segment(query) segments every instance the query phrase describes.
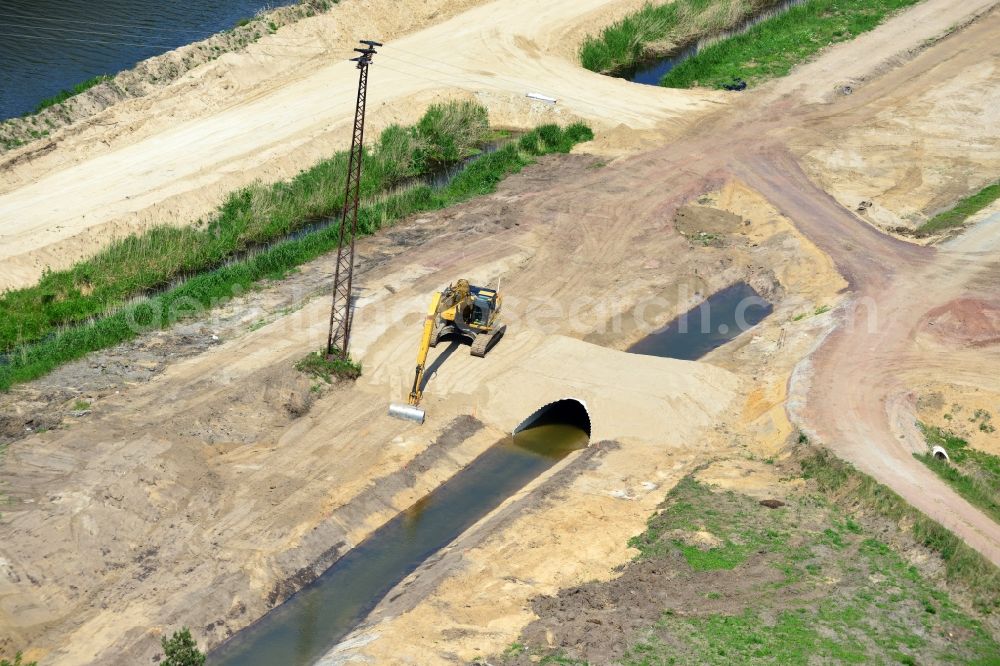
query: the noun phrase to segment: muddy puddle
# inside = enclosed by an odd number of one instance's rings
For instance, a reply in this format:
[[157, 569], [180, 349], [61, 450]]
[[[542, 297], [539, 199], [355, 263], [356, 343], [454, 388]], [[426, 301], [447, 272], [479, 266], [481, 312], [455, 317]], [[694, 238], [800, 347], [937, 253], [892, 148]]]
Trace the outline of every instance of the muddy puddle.
[[664, 327], [633, 344], [627, 351], [631, 353], [688, 360], [695, 360], [733, 339], [762, 321], [773, 311], [773, 306], [759, 295], [751, 286], [744, 282], [740, 282], [717, 292], [699, 305], [676, 318]]
[[806, 0], [784, 0], [776, 5], [746, 20], [734, 28], [699, 39], [698, 41], [668, 55], [646, 61], [633, 68], [621, 72], [618, 76], [636, 83], [658, 86], [663, 77], [679, 64], [697, 54], [702, 50], [716, 43], [747, 32], [760, 23], [783, 13], [792, 7], [801, 4]]
[[589, 419], [583, 406], [573, 401], [560, 401], [512, 437], [499, 441], [446, 483], [385, 524], [328, 569], [321, 577], [208, 655], [209, 666], [303, 666], [316, 661], [361, 622], [386, 594], [434, 553], [440, 550], [529, 482], [574, 451], [587, 447], [589, 439]]

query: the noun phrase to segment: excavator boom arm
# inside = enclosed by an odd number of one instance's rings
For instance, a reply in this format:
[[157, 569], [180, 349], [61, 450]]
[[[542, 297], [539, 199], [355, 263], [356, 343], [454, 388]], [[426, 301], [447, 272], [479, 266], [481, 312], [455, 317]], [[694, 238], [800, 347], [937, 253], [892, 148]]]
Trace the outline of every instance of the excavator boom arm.
[[432, 298], [425, 320], [420, 346], [418, 350], [415, 377], [408, 401], [410, 405], [417, 406], [422, 396], [422, 390], [421, 386], [431, 339], [441, 305], [442, 296], [441, 292], [436, 292]]

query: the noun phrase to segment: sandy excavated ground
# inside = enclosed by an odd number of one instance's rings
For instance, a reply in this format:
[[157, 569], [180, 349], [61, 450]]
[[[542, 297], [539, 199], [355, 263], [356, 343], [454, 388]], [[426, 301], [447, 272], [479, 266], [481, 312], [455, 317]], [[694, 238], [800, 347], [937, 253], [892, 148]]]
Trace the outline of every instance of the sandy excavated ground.
[[[408, 38], [416, 54], [458, 30], [489, 71], [517, 72], [463, 86], [515, 120], [524, 88], [544, 79], [546, 93], [571, 95], [553, 111], [629, 127], [608, 130], [596, 150], [630, 134], [637, 145], [670, 135], [676, 140], [609, 163], [585, 155], [555, 156], [506, 181], [495, 195], [415, 219], [361, 243], [360, 305], [353, 348], [366, 367], [360, 383], [315, 395], [291, 364], [325, 339], [328, 303], [317, 295], [329, 281], [328, 262], [315, 262], [293, 278], [228, 303], [223, 316], [160, 333], [66, 368], [5, 398], [5, 424], [43, 405], [72, 400], [72, 389], [98, 393], [89, 415], [13, 442], [0, 469], [5, 492], [15, 499], [0, 522], [0, 649], [29, 646], [43, 664], [140, 663], [156, 655], [158, 634], [186, 623], [212, 647], [308, 582], [351, 546], [469, 462], [537, 404], [578, 392], [587, 396], [602, 445], [573, 455], [488, 516], [388, 597], [331, 662], [353, 654], [396, 663], [452, 662], [503, 649], [533, 617], [526, 600], [587, 579], [607, 579], [630, 554], [625, 545], [674, 481], [706, 459], [773, 453], [800, 426], [1000, 563], [1000, 530], [913, 459], [917, 392], [934, 380], [998, 394], [995, 320], [997, 216], [940, 247], [919, 247], [882, 235], [819, 187], [838, 180], [813, 150], [850, 127], [873, 127], [884, 113], [977, 70], [1000, 30], [997, 10], [921, 52], [923, 42], [991, 3], [927, 0], [918, 31], [908, 13], [773, 84], [743, 96], [650, 90], [582, 72], [566, 59], [560, 39], [616, 3], [551, 3], [540, 11], [523, 2], [482, 5]], [[346, 119], [324, 104], [331, 90], [350, 88], [349, 71], [336, 63], [204, 117], [167, 122], [92, 159], [82, 139], [79, 164], [54, 169], [60, 149], [12, 172], [50, 165], [38, 183], [85, 176], [66, 196], [65, 220], [84, 210], [110, 225], [129, 183], [141, 184], [140, 208], [175, 197], [184, 210], [208, 209], [212, 184], [233, 184], [272, 168], [277, 175], [320, 150], [332, 122]], [[423, 427], [388, 419], [384, 407], [407, 390], [421, 312], [431, 292], [457, 277], [502, 282], [510, 330], [486, 361], [444, 348], [425, 403], [430, 419]], [[776, 303], [775, 313], [758, 328], [698, 363], [642, 359], [615, 352], [688, 307], [690, 300], [743, 278]], [[438, 93], [399, 73], [393, 99], [371, 107], [393, 118], [408, 93], [425, 102]], [[10, 183], [3, 210], [37, 201], [39, 185]], [[174, 168], [128, 178], [113, 173], [137, 159]], [[829, 94], [838, 79], [823, 72], [849, 73], [859, 83], [851, 96]], [[887, 54], [871, 73], [857, 71], [867, 52]], [[713, 206], [743, 220], [743, 225], [710, 226], [730, 217], [705, 212]], [[959, 125], [970, 111], [953, 116], [939, 109], [941, 126]], [[95, 198], [90, 172], [104, 176], [107, 190]], [[276, 102], [290, 105], [281, 123], [270, 112]], [[623, 395], [645, 405], [623, 414]], [[994, 90], [964, 102], [987, 106]], [[927, 151], [906, 156], [926, 170]], [[832, 312], [799, 318], [821, 306], [836, 306]]]
[[[749, 450], [764, 456], [778, 452], [793, 430], [782, 410], [786, 380], [796, 358], [805, 353], [823, 327], [822, 316], [791, 322], [796, 314], [834, 300], [843, 283], [830, 262], [796, 232], [790, 223], [756, 194], [739, 183], [729, 182], [722, 190], [706, 197], [712, 204], [752, 222], [744, 232], [757, 247], [756, 260], [779, 255], [788, 262], [769, 293], [778, 306], [774, 314], [751, 333], [705, 358], [709, 364], [732, 371], [740, 380], [737, 400], [693, 438], [671, 426], [627, 433], [615, 439], [620, 446], [604, 451], [599, 459], [556, 488], [547, 488], [544, 476], [451, 545], [446, 554], [418, 569], [364, 624], [319, 663], [334, 664], [360, 657], [379, 663], [441, 663], [467, 660], [503, 651], [532, 618], [530, 599], [585, 580], [606, 580], [616, 575], [614, 567], [632, 556], [623, 544], [640, 531], [668, 488], [707, 460], [744, 456]], [[621, 409], [623, 425], [647, 425], [645, 413]], [[723, 233], [725, 244], [733, 240]]]
[[[872, 204], [860, 212], [862, 217], [884, 230], [913, 229], [937, 213], [950, 207], [958, 200], [993, 182], [1000, 167], [1000, 145], [996, 140], [996, 128], [1000, 123], [1000, 44], [963, 43], [960, 38], [953, 41], [952, 57], [961, 57], [966, 64], [960, 77], [935, 78], [929, 86], [925, 78], [898, 78], [896, 88], [880, 97], [879, 111], [858, 124], [850, 111], [821, 124], [822, 133], [806, 134], [795, 144], [808, 174], [845, 207], [854, 210], [864, 201]], [[865, 106], [870, 100], [862, 82], [841, 75], [841, 81], [855, 89], [849, 106]], [[962, 25], [963, 21], [954, 16], [952, 25]], [[926, 25], [914, 25], [914, 29], [927, 31]], [[962, 8], [962, 3], [954, 3], [953, 12]], [[930, 11], [929, 4], [916, 9]]]

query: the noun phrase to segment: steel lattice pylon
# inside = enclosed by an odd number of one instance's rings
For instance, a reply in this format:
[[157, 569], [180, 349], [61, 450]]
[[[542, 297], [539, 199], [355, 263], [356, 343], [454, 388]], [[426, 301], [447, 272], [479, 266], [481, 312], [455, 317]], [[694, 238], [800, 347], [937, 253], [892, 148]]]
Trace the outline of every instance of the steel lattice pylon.
[[[340, 227], [338, 250], [335, 268], [330, 323], [327, 348], [327, 358], [348, 358], [350, 336], [353, 317], [352, 290], [353, 269], [361, 177], [368, 70], [372, 57], [376, 52], [375, 47], [383, 44], [369, 40], [360, 40], [367, 48], [357, 50], [361, 55], [353, 59], [359, 71], [359, 79], [356, 109]], [[350, 227], [348, 231], [348, 216], [349, 212], [351, 216]]]

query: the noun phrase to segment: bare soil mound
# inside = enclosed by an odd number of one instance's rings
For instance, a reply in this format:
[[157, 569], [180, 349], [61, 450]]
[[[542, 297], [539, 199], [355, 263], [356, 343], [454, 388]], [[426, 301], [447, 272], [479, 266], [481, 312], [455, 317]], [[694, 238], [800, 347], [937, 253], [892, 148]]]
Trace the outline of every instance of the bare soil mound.
[[951, 301], [928, 312], [927, 316], [921, 326], [921, 331], [929, 334], [941, 342], [969, 346], [988, 346], [1000, 342], [1000, 302], [990, 301], [977, 298], [963, 297]]

